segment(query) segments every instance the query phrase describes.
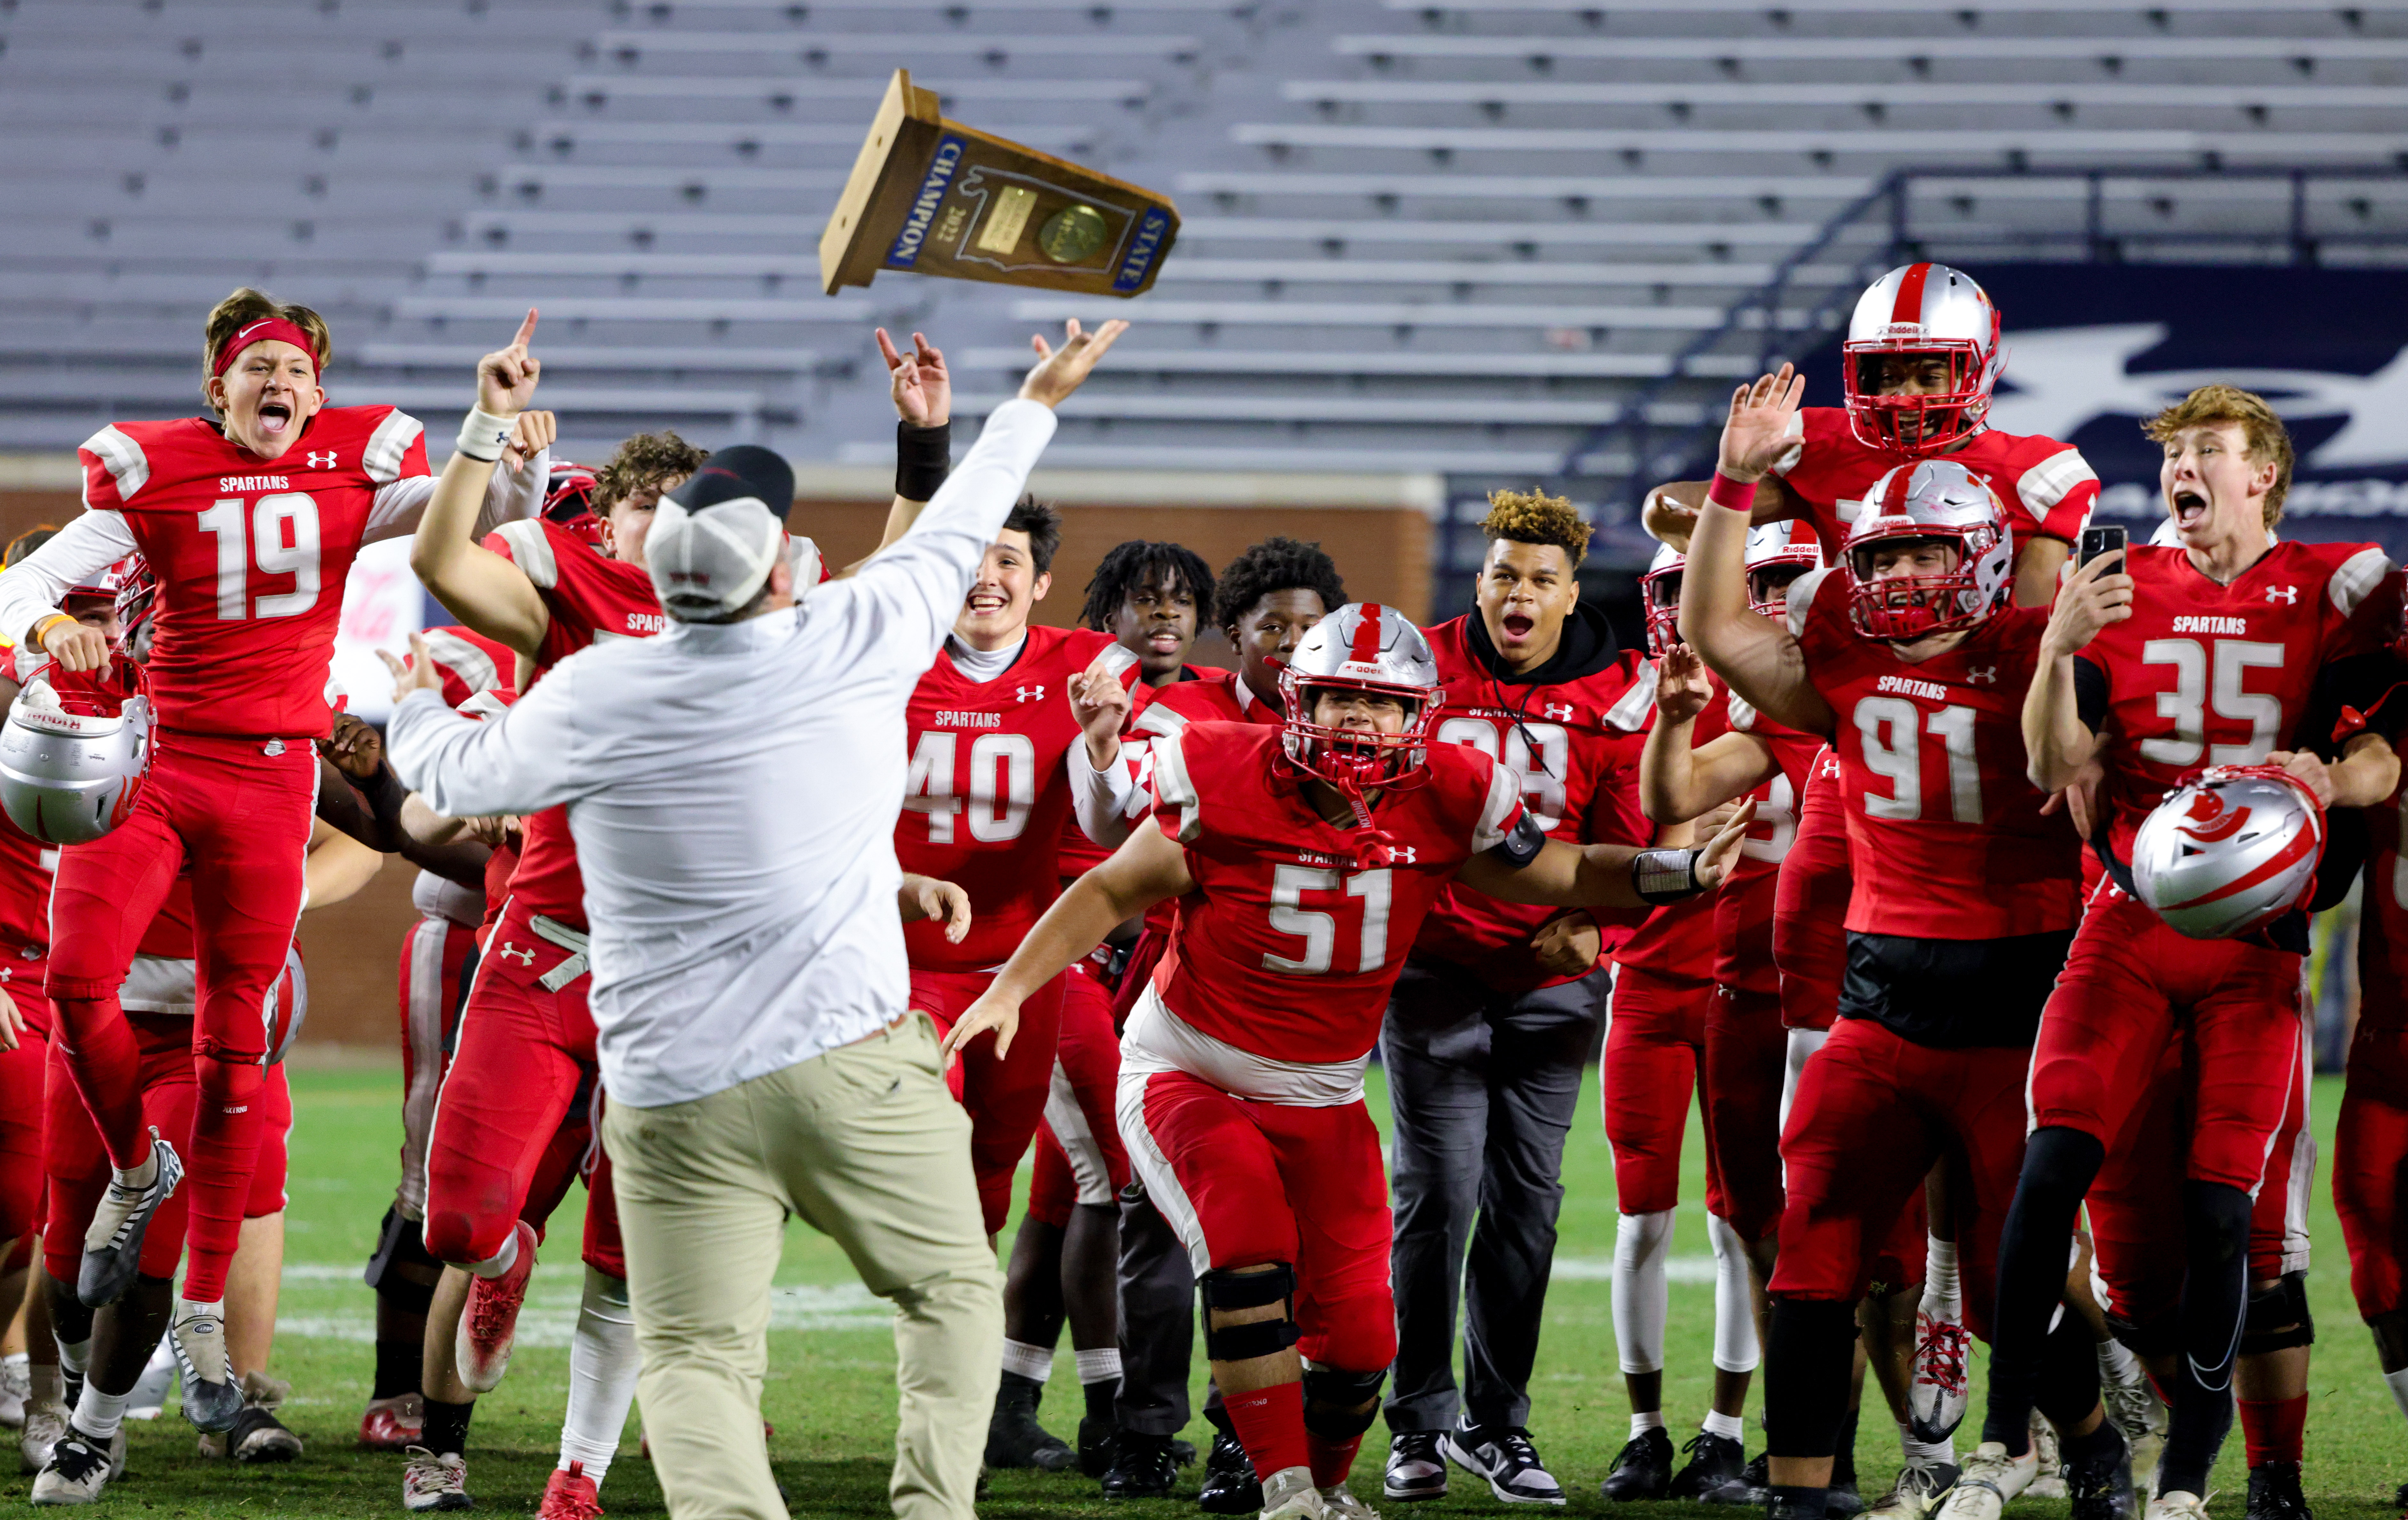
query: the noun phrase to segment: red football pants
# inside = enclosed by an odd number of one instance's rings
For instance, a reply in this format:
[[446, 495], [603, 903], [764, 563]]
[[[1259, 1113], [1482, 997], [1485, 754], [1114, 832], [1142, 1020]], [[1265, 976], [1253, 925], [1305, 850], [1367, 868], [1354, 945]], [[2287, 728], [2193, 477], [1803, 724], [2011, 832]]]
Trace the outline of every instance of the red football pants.
[[2351, 1263], [2351, 1286], [2363, 1318], [2408, 1310], [2408, 1293], [2403, 1293], [2403, 1263], [2408, 1263], [2408, 1029], [2376, 1027], [2363, 1017], [2352, 1042], [2335, 1145], [2334, 1197]]
[[1316, 1365], [1356, 1373], [1384, 1369], [1396, 1356], [1396, 1326], [1389, 1274], [1392, 1226], [1378, 1131], [1361, 1100], [1321, 1108], [1277, 1104], [1236, 1097], [1185, 1072], [1124, 1073], [1119, 1095], [1119, 1126], [1149, 1198], [1187, 1248], [1195, 1272], [1288, 1262], [1297, 1276], [1295, 1313], [1302, 1356]]
[[1847, 958], [1844, 920], [1852, 891], [1852, 875], [1837, 771], [1818, 761], [1800, 800], [1797, 832], [1778, 869], [1773, 919], [1773, 956], [1780, 974], [1783, 1022], [1789, 1028], [1827, 1030], [1832, 1026]]
[[222, 1298], [226, 1269], [236, 1246], [262, 1131], [265, 996], [284, 968], [301, 905], [304, 859], [313, 820], [318, 761], [309, 742], [166, 733], [133, 815], [102, 839], [62, 852], [50, 908], [52, 939], [47, 980], [67, 1068], [117, 1166], [136, 1167], [148, 1157], [141, 1084], [142, 1052], [117, 996], [140, 939], [180, 872], [190, 874], [194, 912], [198, 1009], [190, 1031], [199, 1086], [187, 1165], [191, 1246], [184, 1296], [204, 1302]]
[[1064, 991], [1059, 1043], [1042, 1125], [1037, 1133], [1027, 1217], [1058, 1228], [1067, 1226], [1076, 1205], [1112, 1205], [1130, 1176], [1126, 1153], [1118, 1134], [1115, 1109], [1120, 1054], [1111, 1021], [1111, 996], [1083, 962], [1069, 968]]
[[[1629, 1215], [1672, 1210], [1678, 1203], [1682, 1152], [1692, 1090], [1705, 1102], [1705, 1029], [1717, 992], [1711, 982], [1674, 982], [1637, 967], [1616, 964], [1609, 1005], [1602, 1082], [1603, 1122], [1612, 1158], [1618, 1212]], [[1712, 1145], [1706, 1156], [1707, 1208], [1712, 1214], [1726, 1215], [1727, 1203]]]
[[1810, 1300], [1855, 1302], [1874, 1283], [1877, 1258], [1922, 1192], [1925, 1177], [1936, 1161], [1947, 1161], [1967, 1324], [1986, 1341], [1994, 1300], [2000, 1232], [2017, 1181], [2025, 1143], [2024, 1078], [2028, 1054], [2019, 1049], [1940, 1050], [1910, 1042], [1872, 1020], [1841, 1019], [1804, 1069], [1782, 1144], [1788, 1185], [1771, 1294]]
[[1718, 986], [1708, 1004], [1704, 1035], [1703, 1128], [1712, 1172], [1719, 1181], [1725, 1219], [1742, 1241], [1758, 1241], [1778, 1229], [1784, 1203], [1779, 1116], [1786, 1067], [1786, 1036], [1779, 996]]
[[[441, 1087], [429, 1142], [424, 1244], [438, 1260], [465, 1266], [489, 1259], [500, 1252], [523, 1216], [540, 1230], [569, 1182], [588, 1162], [598, 1103], [594, 1026], [586, 1001], [591, 973], [581, 973], [554, 992], [539, 981], [572, 954], [532, 932], [532, 911], [513, 898], [487, 938], [458, 1026], [454, 1056]], [[589, 1214], [606, 1208], [607, 1190], [589, 1194]]]
[[[1007, 1058], [996, 1060], [995, 1033], [984, 1033], [959, 1051], [946, 1076], [949, 1086], [972, 1121], [971, 1158], [987, 1233], [997, 1234], [1008, 1220], [1013, 1176], [1047, 1111], [1061, 1024], [1068, 970], [1038, 989], [1021, 1007], [1018, 1026]], [[929, 1014], [941, 1040], [993, 982], [993, 972], [938, 972], [914, 969], [910, 973], [910, 1008]]]
[[423, 1222], [425, 1212], [427, 1154], [436, 1107], [452, 1050], [462, 1006], [460, 978], [477, 943], [476, 930], [436, 915], [425, 915], [411, 926], [404, 939], [399, 962], [398, 990], [405, 1077], [400, 1182], [395, 1205], [404, 1219]]
[[2267, 1172], [2270, 1154], [2300, 1078], [2303, 1005], [2300, 955], [2231, 940], [2196, 940], [2178, 935], [2144, 906], [2110, 887], [2093, 896], [2043, 1014], [2030, 1065], [2029, 1110], [2032, 1127], [2064, 1126], [2089, 1134], [2111, 1153], [2119, 1148], [2171, 1051], [2187, 1029], [2191, 1051], [2190, 1143], [2184, 1175], [2255, 1193]]

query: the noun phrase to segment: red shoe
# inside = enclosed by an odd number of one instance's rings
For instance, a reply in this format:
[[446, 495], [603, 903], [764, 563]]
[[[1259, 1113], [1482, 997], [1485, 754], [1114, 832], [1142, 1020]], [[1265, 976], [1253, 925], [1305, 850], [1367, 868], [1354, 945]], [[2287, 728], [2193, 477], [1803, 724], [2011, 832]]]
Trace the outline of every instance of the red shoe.
[[517, 1255], [510, 1269], [497, 1277], [471, 1276], [467, 1299], [454, 1338], [458, 1376], [469, 1390], [482, 1395], [497, 1386], [507, 1370], [514, 1340], [515, 1325], [536, 1261], [537, 1238], [532, 1227], [523, 1220], [515, 1223]]
[[599, 1504], [597, 1485], [585, 1476], [582, 1462], [572, 1462], [568, 1468], [552, 1471], [538, 1514], [538, 1520], [596, 1520], [606, 1513]]
[[359, 1444], [366, 1449], [400, 1450], [423, 1443], [423, 1395], [413, 1393], [370, 1401], [365, 1410], [360, 1427]]

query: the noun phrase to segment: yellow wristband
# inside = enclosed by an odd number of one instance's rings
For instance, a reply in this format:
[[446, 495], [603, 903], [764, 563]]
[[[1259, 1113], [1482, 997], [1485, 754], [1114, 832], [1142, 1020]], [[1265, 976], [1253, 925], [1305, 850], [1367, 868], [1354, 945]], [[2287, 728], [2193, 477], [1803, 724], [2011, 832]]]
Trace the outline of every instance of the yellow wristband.
[[30, 633], [28, 641], [36, 649], [47, 652], [45, 638], [47, 629], [56, 622], [76, 623], [76, 619], [63, 611], [53, 613], [38, 621]]

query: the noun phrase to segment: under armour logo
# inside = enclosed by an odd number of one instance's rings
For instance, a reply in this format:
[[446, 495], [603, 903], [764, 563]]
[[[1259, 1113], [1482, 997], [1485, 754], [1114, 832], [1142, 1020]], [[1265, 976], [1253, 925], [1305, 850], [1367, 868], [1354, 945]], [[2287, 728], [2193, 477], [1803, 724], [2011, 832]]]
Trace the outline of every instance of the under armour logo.
[[1544, 716], [1554, 721], [1570, 721], [1576, 710], [1574, 705], [1550, 703], [1542, 705], [1541, 711]]
[[534, 956], [532, 946], [523, 948], [505, 942], [497, 954], [504, 958], [516, 958], [522, 966], [531, 967]]
[[1034, 700], [1040, 701], [1044, 698], [1046, 689], [1042, 684], [1032, 687], [1028, 686], [1020, 686], [1015, 688], [1018, 701], [1025, 703]]
[[1997, 678], [1997, 666], [1987, 667], [1969, 668], [1966, 679], [1971, 684], [1995, 684]]
[[282, 755], [287, 751], [282, 739], [270, 739], [262, 746], [263, 754], [271, 758]]
[[1417, 847], [1399, 845], [1391, 845], [1388, 853], [1390, 864], [1413, 866], [1417, 860]]
[[338, 461], [338, 452], [335, 451], [319, 452], [311, 451], [307, 453], [308, 466], [313, 468], [333, 468]]
[[2280, 587], [2267, 587], [2266, 597], [2270, 603], [2280, 600], [2289, 605], [2296, 605], [2298, 598], [2298, 589], [2295, 584]]

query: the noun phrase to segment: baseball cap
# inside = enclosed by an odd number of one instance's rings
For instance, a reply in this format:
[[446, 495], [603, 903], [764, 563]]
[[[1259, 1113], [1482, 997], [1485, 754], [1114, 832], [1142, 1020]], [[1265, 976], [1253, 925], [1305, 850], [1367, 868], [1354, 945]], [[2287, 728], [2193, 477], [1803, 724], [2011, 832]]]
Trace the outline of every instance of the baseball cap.
[[666, 611], [684, 622], [728, 622], [753, 600], [784, 551], [783, 517], [794, 498], [793, 469], [780, 454], [755, 445], [738, 445], [712, 452], [689, 478], [661, 498], [646, 539], [645, 555], [652, 581]]

